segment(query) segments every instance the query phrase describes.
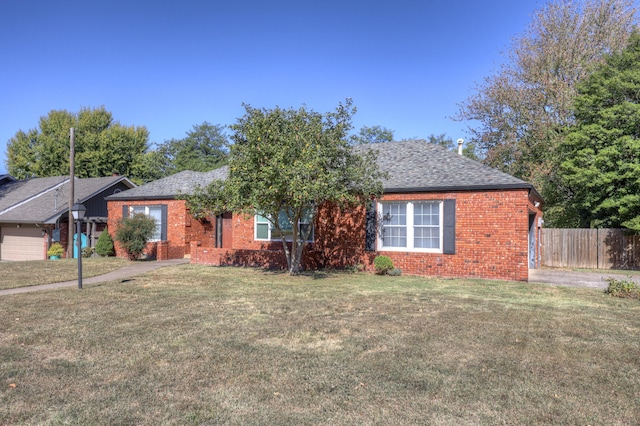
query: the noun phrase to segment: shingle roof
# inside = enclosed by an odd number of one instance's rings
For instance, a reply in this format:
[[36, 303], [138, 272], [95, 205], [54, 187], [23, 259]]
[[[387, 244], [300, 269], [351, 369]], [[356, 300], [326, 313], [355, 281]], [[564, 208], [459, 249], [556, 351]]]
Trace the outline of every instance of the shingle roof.
[[[378, 163], [381, 170], [388, 173], [388, 178], [383, 181], [384, 191], [388, 193], [399, 192], [416, 192], [501, 189], [533, 189], [531, 184], [439, 146], [422, 140], [391, 142], [357, 146], [356, 150], [372, 149], [378, 151]], [[225, 179], [228, 174], [228, 166], [208, 172], [184, 171], [108, 197], [107, 200], [170, 199], [180, 194], [191, 194], [197, 186], [203, 187], [214, 180]]]
[[[0, 222], [14, 222], [53, 223], [61, 215], [68, 211], [69, 191], [69, 181], [68, 176], [57, 176], [59, 177], [37, 178], [12, 182], [0, 186]], [[75, 179], [74, 188], [75, 198], [83, 202], [121, 181], [125, 181], [129, 185], [133, 185], [127, 178], [118, 176]]]
[[439, 146], [422, 140], [390, 142], [359, 146], [358, 149], [372, 149], [378, 151], [378, 163], [381, 170], [387, 172], [390, 176], [382, 182], [385, 192], [445, 191], [454, 190], [476, 190], [518, 188], [533, 188], [531, 184]]
[[107, 197], [108, 200], [123, 200], [140, 199], [144, 200], [159, 199], [170, 199], [182, 194], [192, 194], [195, 188], [199, 187], [204, 187], [214, 180], [226, 179], [228, 172], [228, 167], [224, 166], [215, 170], [207, 172], [197, 172], [186, 170], [164, 178]]

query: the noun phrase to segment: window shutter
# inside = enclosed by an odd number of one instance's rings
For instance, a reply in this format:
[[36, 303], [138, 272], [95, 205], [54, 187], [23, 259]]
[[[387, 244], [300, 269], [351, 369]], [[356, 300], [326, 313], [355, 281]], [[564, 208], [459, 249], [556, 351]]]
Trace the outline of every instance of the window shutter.
[[456, 199], [444, 200], [443, 211], [444, 220], [443, 235], [443, 254], [455, 254], [455, 245], [456, 205]]
[[127, 217], [129, 217], [129, 206], [127, 205], [123, 205], [122, 208], [122, 217], [123, 219]]
[[167, 205], [160, 205], [161, 211], [161, 235], [160, 240], [162, 241], [166, 241], [167, 239], [167, 217], [168, 219]]
[[377, 226], [377, 217], [376, 204], [374, 200], [371, 203], [367, 205], [366, 212], [366, 236], [365, 251], [376, 251], [376, 244], [377, 234], [376, 230]]
[[223, 216], [224, 215], [220, 214], [216, 216], [215, 225], [215, 247], [220, 249], [223, 245], [222, 237], [223, 235], [222, 226], [223, 228]]

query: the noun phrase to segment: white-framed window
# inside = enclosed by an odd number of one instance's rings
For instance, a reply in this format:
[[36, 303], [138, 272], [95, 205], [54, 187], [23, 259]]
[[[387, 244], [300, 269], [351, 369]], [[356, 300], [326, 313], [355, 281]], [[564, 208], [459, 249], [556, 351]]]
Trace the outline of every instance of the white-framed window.
[[[255, 240], [260, 240], [267, 241], [276, 240], [280, 241], [283, 234], [287, 242], [292, 240], [293, 227], [287, 215], [286, 211], [283, 210], [279, 212], [278, 219], [278, 224], [280, 228], [280, 233], [266, 216], [258, 214], [254, 215], [254, 236]], [[304, 212], [302, 217], [299, 222], [299, 229], [302, 236], [311, 226], [311, 229], [307, 241], [312, 242], [314, 238], [314, 231], [312, 223], [312, 211], [309, 210]]]
[[153, 236], [149, 241], [162, 241], [162, 230], [166, 225], [163, 221], [163, 210], [167, 206], [159, 205], [140, 205], [138, 206], [129, 206], [129, 211], [130, 215], [137, 214], [141, 213], [146, 215], [155, 219], [156, 223], [156, 228], [155, 232]]
[[443, 203], [439, 201], [395, 201], [391, 202], [378, 202], [378, 211], [381, 217], [378, 239], [378, 250], [399, 251], [416, 251], [442, 253], [443, 241]]

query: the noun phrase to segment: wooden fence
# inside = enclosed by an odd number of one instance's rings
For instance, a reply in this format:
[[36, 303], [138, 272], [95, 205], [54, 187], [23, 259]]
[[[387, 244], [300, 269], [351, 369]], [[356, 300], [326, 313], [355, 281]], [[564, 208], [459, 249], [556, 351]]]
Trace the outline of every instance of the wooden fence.
[[567, 267], [601, 269], [619, 269], [640, 270], [640, 235], [627, 235], [624, 230], [618, 229], [548, 229], [542, 228], [542, 265], [552, 267]]

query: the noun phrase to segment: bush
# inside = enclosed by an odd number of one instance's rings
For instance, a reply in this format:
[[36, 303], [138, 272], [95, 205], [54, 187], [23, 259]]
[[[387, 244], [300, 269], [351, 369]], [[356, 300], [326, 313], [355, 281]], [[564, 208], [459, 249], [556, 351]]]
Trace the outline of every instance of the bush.
[[49, 249], [48, 248], [47, 254], [49, 257], [54, 256], [60, 257], [64, 254], [64, 250], [61, 244], [56, 242], [57, 243], [52, 244]]
[[144, 250], [148, 241], [153, 237], [156, 229], [156, 223], [155, 219], [139, 212], [130, 217], [124, 217], [119, 221], [118, 228], [115, 234], [115, 240], [119, 242], [127, 254], [129, 260], [137, 260]]
[[107, 256], [111, 256], [115, 254], [113, 239], [106, 228], [100, 235], [96, 243], [95, 250], [97, 254], [104, 257]]
[[616, 297], [627, 298], [640, 299], [640, 287], [629, 277], [625, 280], [620, 280], [610, 277], [605, 280], [609, 283], [605, 293]]
[[94, 248], [92, 247], [87, 246], [87, 247], [82, 248], [82, 257], [85, 258], [89, 258], [93, 255], [94, 251]]
[[381, 256], [383, 255], [375, 257], [374, 262], [375, 273], [381, 275], [386, 274], [394, 268], [393, 261], [387, 256]]
[[402, 274], [402, 270], [398, 268], [394, 268], [387, 272], [387, 275], [394, 276], [399, 276]]

